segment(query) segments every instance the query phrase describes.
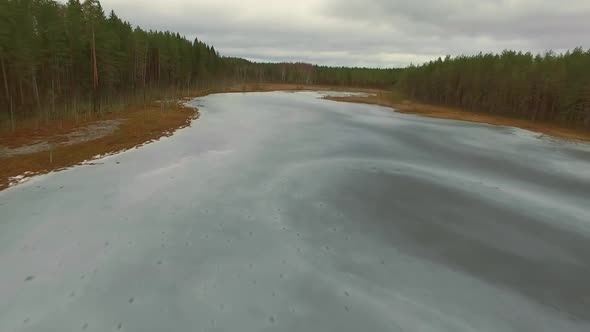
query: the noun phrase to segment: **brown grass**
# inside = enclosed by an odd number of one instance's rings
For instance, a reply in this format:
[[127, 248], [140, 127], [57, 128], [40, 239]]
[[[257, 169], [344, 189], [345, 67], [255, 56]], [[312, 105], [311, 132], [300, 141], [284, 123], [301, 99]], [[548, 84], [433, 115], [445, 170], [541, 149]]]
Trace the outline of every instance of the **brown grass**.
[[[62, 140], [66, 135], [98, 121], [105, 120], [123, 120], [122, 124], [113, 134], [94, 140], [66, 146], [59, 146], [52, 150], [21, 155], [0, 159], [0, 190], [6, 189], [10, 184], [11, 179], [22, 174], [32, 175], [43, 174], [75, 165], [99, 155], [109, 154], [135, 147], [164, 136], [171, 135], [175, 130], [187, 126], [195, 115], [195, 110], [176, 105], [170, 110], [161, 111], [161, 106], [157, 104], [144, 107], [133, 107], [122, 112], [103, 114], [84, 114], [75, 119], [44, 121], [36, 119], [20, 122], [15, 131], [0, 131], [0, 146], [14, 148], [34, 144], [40, 141], [55, 143]], [[350, 88], [321, 86], [311, 85], [307, 86], [291, 84], [263, 84], [249, 83], [245, 84], [234, 85], [224, 88], [202, 89], [190, 92], [193, 97], [198, 97], [216, 93], [227, 93], [314, 90], [350, 90]], [[371, 89], [354, 89], [361, 91], [376, 91]]]
[[113, 134], [94, 140], [68, 146], [58, 146], [52, 152], [46, 151], [0, 159], [0, 190], [7, 188], [11, 178], [25, 173], [29, 175], [42, 174], [76, 165], [97, 155], [113, 153], [132, 148], [161, 137], [171, 135], [175, 130], [189, 125], [191, 120], [198, 114], [195, 110], [178, 105], [174, 105], [169, 109], [162, 110], [158, 104], [140, 108], [132, 108], [122, 113], [116, 113], [99, 117], [98, 116], [76, 123], [72, 121], [66, 121], [60, 124], [38, 128], [33, 125], [29, 126], [21, 126], [13, 134], [9, 133], [0, 134], [0, 144], [13, 147], [31, 144], [39, 140], [52, 141], [56, 135], [69, 133], [96, 120], [119, 119], [124, 120], [118, 129]]
[[289, 84], [267, 84], [248, 83], [244, 84], [238, 84], [225, 89], [208, 91], [204, 94], [217, 93], [232, 93], [255, 92], [289, 91], [332, 91], [357, 92], [378, 93], [384, 91], [379, 89], [369, 88], [357, 88], [342, 86], [311, 85]]
[[562, 139], [583, 141], [590, 142], [590, 131], [587, 129], [570, 127], [558, 124], [545, 122], [536, 122], [529, 120], [516, 118], [500, 115], [478, 112], [467, 111], [462, 109], [450, 107], [425, 104], [407, 100], [397, 101], [392, 97], [392, 93], [388, 91], [378, 91], [375, 96], [363, 97], [356, 96], [350, 97], [327, 97], [327, 99], [344, 102], [349, 102], [379, 105], [394, 108], [397, 112], [424, 116], [436, 118], [475, 122], [495, 125], [515, 127]]
[[[0, 132], [0, 145], [8, 147], [26, 146], [41, 141], [55, 142], [67, 134], [97, 121], [118, 119], [123, 120], [121, 125], [113, 134], [94, 140], [67, 146], [57, 146], [52, 152], [46, 151], [0, 159], [0, 190], [7, 188], [11, 179], [22, 174], [42, 174], [76, 165], [97, 155], [109, 154], [139, 146], [162, 137], [170, 135], [178, 129], [190, 125], [191, 120], [199, 114], [194, 110], [175, 104], [169, 109], [162, 110], [160, 105], [155, 104], [145, 107], [133, 107], [122, 112], [98, 115], [90, 114], [75, 120], [57, 120], [43, 123], [33, 120], [20, 124], [14, 132]], [[470, 112], [454, 108], [429, 105], [406, 101], [394, 102], [391, 92], [383, 90], [328, 86], [284, 84], [241, 84], [226, 88], [194, 91], [192, 95], [197, 97], [215, 93], [285, 91], [301, 91], [305, 90], [320, 91], [345, 91], [366, 92], [376, 94], [368, 97], [330, 97], [326, 99], [338, 101], [372, 104], [395, 108], [398, 112], [416, 114], [430, 117], [468, 121], [517, 127], [561, 138], [590, 141], [590, 132], [549, 123], [534, 122], [495, 115], [475, 112]]]

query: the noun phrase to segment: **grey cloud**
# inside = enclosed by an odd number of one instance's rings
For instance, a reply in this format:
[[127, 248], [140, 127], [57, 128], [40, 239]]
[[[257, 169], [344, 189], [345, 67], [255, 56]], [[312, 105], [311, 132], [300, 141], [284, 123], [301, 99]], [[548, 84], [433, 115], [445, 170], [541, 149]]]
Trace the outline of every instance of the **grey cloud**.
[[561, 50], [578, 46], [590, 47], [590, 0], [570, 0], [567, 5], [557, 1], [527, 0], [443, 0], [421, 1], [381, 0], [348, 1], [324, 0], [273, 1], [267, 0], [243, 0], [239, 2], [227, 0], [170, 0], [166, 2], [131, 0], [101, 0], [106, 10], [114, 9], [121, 17], [145, 28], [176, 31], [190, 38], [196, 37], [215, 46], [222, 54], [263, 61], [304, 61], [322, 64], [391, 67], [418, 63], [441, 56], [500, 51], [504, 49], [529, 50], [536, 52], [552, 49]]
[[568, 2], [536, 0], [485, 0], [481, 1], [463, 0], [404, 1], [398, 0], [366, 0], [362, 2], [345, 2], [328, 0], [321, 9], [324, 16], [356, 21], [377, 21], [389, 25], [396, 30], [414, 35], [428, 34], [446, 36], [484, 37], [494, 39], [500, 42], [521, 39], [528, 45], [542, 49], [573, 47], [590, 42], [590, 38], [587, 33], [590, 29], [590, 2], [582, 0]]

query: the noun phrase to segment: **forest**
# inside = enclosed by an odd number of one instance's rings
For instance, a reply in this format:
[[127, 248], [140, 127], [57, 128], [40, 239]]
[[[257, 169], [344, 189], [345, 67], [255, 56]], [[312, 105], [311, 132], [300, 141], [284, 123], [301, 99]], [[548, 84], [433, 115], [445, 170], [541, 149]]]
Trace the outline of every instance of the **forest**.
[[321, 66], [304, 63], [256, 63], [238, 58], [222, 58], [223, 67], [227, 69], [225, 77], [237, 82], [279, 83], [310, 84], [337, 86], [366, 87], [379, 88], [389, 88], [395, 85], [402, 69], [391, 68], [393, 69], [345, 67], [335, 67]]
[[498, 54], [484, 54], [441, 58], [422, 65], [390, 69], [330, 67], [301, 63], [256, 63], [244, 59], [222, 56], [212, 46], [195, 39], [191, 41], [175, 32], [144, 30], [120, 18], [113, 12], [106, 14], [98, 0], [69, 0], [64, 4], [51, 0], [0, 0], [0, 68], [2, 79], [0, 95], [0, 128], [34, 115], [47, 120], [87, 112], [98, 112], [159, 99], [191, 94], [196, 89], [216, 88], [238, 83], [285, 83], [394, 89], [405, 96], [423, 102], [461, 107], [469, 110], [496, 113], [536, 120], [564, 122], [590, 128], [590, 51], [579, 48], [560, 54], [550, 52], [543, 55], [509, 51]]
[[221, 57], [215, 48], [196, 39], [191, 41], [175, 32], [147, 31], [121, 19], [112, 10], [107, 16], [98, 0], [69, 0], [65, 5], [52, 0], [0, 0], [0, 63], [3, 87], [0, 95], [1, 121], [10, 123], [34, 114], [48, 119], [139, 102], [151, 101], [182, 92], [189, 96], [191, 89], [208, 88], [240, 82], [355, 85], [370, 86], [392, 86], [394, 74], [392, 70], [353, 68], [328, 68], [299, 63], [259, 64], [242, 59]]
[[401, 72], [397, 87], [411, 98], [430, 103], [455, 106], [474, 111], [488, 112], [520, 117], [536, 121], [546, 121], [563, 122], [581, 126], [590, 127], [590, 49], [585, 51], [581, 47], [561, 54], [550, 52], [543, 55], [510, 51], [505, 51], [500, 54], [480, 54], [473, 56], [448, 57], [417, 66], [410, 66]]
[[182, 88], [215, 78], [220, 69], [220, 57], [214, 48], [196, 40], [192, 42], [172, 32], [146, 31], [122, 20], [113, 12], [106, 16], [98, 0], [69, 0], [66, 5], [50, 0], [0, 0], [0, 61], [3, 85], [0, 103], [8, 112], [3, 112], [4, 119], [20, 118], [32, 113], [39, 113], [48, 118], [84, 111], [91, 107], [95, 112], [103, 105], [111, 105], [132, 100], [151, 98], [151, 92], [170, 87]]

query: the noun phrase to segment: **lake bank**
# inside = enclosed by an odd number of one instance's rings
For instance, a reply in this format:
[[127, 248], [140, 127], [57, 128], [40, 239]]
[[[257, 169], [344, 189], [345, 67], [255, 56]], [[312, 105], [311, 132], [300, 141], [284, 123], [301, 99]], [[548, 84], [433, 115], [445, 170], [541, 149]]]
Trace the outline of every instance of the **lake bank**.
[[172, 135], [176, 130], [188, 126], [194, 118], [198, 117], [198, 111], [192, 108], [186, 107], [179, 103], [175, 103], [164, 110], [159, 106], [155, 104], [139, 108], [131, 108], [127, 111], [94, 116], [78, 121], [56, 121], [44, 127], [26, 126], [19, 128], [13, 132], [0, 134], [0, 191], [21, 181], [24, 175], [28, 177], [66, 168], [94, 158], [100, 155], [106, 155], [140, 146], [163, 137]]
[[[194, 118], [198, 116], [198, 110], [185, 107], [183, 102], [174, 102], [164, 107], [159, 103], [153, 103], [143, 107], [133, 107], [121, 112], [93, 115], [83, 119], [53, 120], [40, 126], [38, 122], [21, 125], [13, 132], [0, 132], [0, 191], [22, 180], [24, 174], [28, 177], [66, 168], [94, 158], [98, 155], [112, 154], [139, 146], [172, 134], [178, 129], [188, 126]], [[524, 120], [490, 114], [470, 112], [454, 108], [430, 105], [407, 101], [395, 103], [390, 92], [385, 90], [336, 86], [303, 85], [291, 84], [239, 84], [222, 88], [194, 90], [185, 100], [220, 93], [268, 92], [275, 91], [339, 91], [362, 92], [366, 95], [340, 96], [327, 96], [323, 98], [335, 101], [378, 105], [393, 108], [397, 112], [446, 119], [459, 120], [520, 128], [557, 138], [590, 141], [590, 132], [564, 127], [558, 125]]]
[[188, 126], [194, 118], [198, 116], [198, 109], [184, 106], [184, 101], [217, 93], [232, 93], [311, 90], [320, 91], [355, 91], [376, 93], [380, 90], [371, 89], [288, 84], [238, 84], [223, 88], [201, 89], [194, 91], [181, 102], [170, 103], [164, 107], [159, 101], [143, 106], [134, 106], [118, 112], [95, 114], [91, 113], [75, 118], [45, 121], [33, 120], [22, 123], [13, 131], [8, 130], [0, 131], [0, 191], [20, 182], [24, 178], [70, 167], [92, 159], [96, 156], [107, 155], [134, 148], [173, 134], [177, 130]]
[[513, 128], [444, 120], [398, 113], [385, 107], [321, 100], [324, 95], [352, 95], [309, 91], [211, 95], [188, 102], [201, 113], [200, 119], [168, 138], [79, 166], [40, 176], [0, 193], [0, 264], [7, 267], [0, 278], [0, 324], [6, 331], [67, 331], [86, 326], [88, 331], [109, 331], [121, 326], [130, 331], [184, 331], [199, 328], [223, 331], [373, 331], [412, 330], [417, 326], [426, 331], [540, 331], [589, 332], [590, 271], [586, 252], [590, 252], [590, 173], [590, 145], [535, 138], [533, 133]]
[[393, 108], [397, 112], [417, 115], [435, 118], [456, 120], [519, 128], [539, 133], [540, 137], [547, 136], [554, 138], [579, 141], [590, 142], [590, 131], [585, 129], [569, 127], [554, 123], [538, 121], [534, 121], [497, 114], [493, 114], [480, 112], [475, 112], [453, 107], [434, 105], [407, 100], [399, 101], [394, 101], [389, 91], [378, 91], [372, 95], [363, 96], [327, 97], [324, 99], [343, 102], [363, 103], [384, 106]]

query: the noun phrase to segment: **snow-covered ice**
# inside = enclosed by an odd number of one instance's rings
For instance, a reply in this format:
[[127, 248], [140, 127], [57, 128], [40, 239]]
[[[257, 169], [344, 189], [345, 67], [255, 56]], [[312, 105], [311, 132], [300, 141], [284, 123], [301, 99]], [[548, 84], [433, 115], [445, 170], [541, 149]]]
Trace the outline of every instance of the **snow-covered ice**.
[[0, 192], [0, 331], [407, 331], [590, 331], [590, 146], [542, 139], [515, 129], [397, 114], [386, 108], [321, 100], [322, 93], [275, 93], [217, 94], [194, 100], [202, 115], [193, 125], [155, 143], [60, 172], [44, 175]]

